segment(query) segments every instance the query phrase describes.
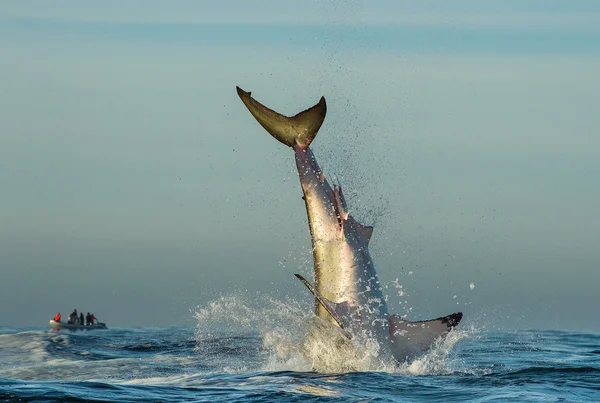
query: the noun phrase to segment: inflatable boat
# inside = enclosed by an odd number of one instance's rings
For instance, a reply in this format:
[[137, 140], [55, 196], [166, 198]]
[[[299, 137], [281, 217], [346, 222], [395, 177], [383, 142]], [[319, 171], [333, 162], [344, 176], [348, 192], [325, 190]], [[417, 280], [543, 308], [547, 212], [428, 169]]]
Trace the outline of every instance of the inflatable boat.
[[52, 319], [49, 322], [50, 326], [55, 329], [79, 330], [92, 330], [107, 329], [106, 323], [101, 322], [97, 322], [93, 325], [88, 326], [84, 325], [74, 324], [70, 324], [66, 322], [58, 322]]

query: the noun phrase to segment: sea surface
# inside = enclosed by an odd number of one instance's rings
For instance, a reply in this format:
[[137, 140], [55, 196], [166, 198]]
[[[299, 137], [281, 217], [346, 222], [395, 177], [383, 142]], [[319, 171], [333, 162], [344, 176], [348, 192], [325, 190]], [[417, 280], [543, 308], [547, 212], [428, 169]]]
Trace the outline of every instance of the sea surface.
[[[256, 310], [232, 300], [222, 299], [196, 311], [197, 326], [160, 328], [112, 328], [101, 330], [71, 332], [52, 330], [48, 327], [20, 328], [0, 327], [0, 402], [110, 402], [295, 401], [386, 402], [600, 402], [600, 334], [545, 330], [504, 331], [469, 328], [454, 331], [430, 352], [416, 361], [399, 365], [383, 364], [374, 359], [376, 346], [365, 342], [360, 346], [340, 343], [332, 328], [275, 300], [270, 310]], [[233, 318], [229, 313], [232, 305], [242, 312]], [[282, 325], [282, 316], [296, 318]]]

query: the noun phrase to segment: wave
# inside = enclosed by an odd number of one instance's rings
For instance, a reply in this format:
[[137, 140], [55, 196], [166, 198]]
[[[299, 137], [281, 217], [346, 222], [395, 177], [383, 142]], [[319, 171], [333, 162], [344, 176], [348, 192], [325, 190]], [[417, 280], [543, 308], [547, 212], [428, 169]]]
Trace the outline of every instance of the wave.
[[506, 377], [522, 377], [525, 375], [532, 375], [536, 376], [541, 375], [549, 375], [556, 376], [576, 374], [581, 373], [596, 374], [600, 374], [600, 368], [596, 367], [586, 366], [564, 367], [535, 367], [535, 366], [509, 372], [501, 375], [501, 376]]
[[119, 350], [123, 350], [135, 352], [153, 352], [169, 351], [185, 349], [191, 349], [195, 348], [196, 344], [195, 340], [186, 340], [184, 341], [171, 342], [157, 341], [149, 341], [142, 343], [137, 343], [121, 345], [113, 345], [113, 347]]
[[131, 329], [93, 333], [70, 333], [29, 330], [0, 335], [0, 401], [158, 401], [173, 402], [207, 400], [296, 400], [311, 398], [349, 401], [382, 400], [425, 401], [528, 401], [554, 401], [566, 397], [571, 401], [598, 401], [600, 373], [600, 356], [590, 354], [595, 336], [578, 335], [574, 337], [548, 332], [483, 332], [475, 328], [453, 331], [427, 354], [409, 363], [393, 365], [371, 359], [378, 346], [340, 339], [338, 329], [315, 318], [311, 311], [292, 301], [281, 301], [264, 296], [248, 298], [237, 295], [218, 299], [198, 309], [196, 315], [199, 320], [195, 328]]

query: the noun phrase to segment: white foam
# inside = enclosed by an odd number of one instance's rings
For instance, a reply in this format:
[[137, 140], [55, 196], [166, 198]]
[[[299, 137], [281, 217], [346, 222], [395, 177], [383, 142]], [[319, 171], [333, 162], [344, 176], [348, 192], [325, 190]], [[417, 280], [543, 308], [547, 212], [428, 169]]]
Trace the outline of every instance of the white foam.
[[199, 377], [206, 374], [179, 374], [177, 375], [167, 376], [147, 377], [124, 380], [119, 380], [114, 382], [115, 384], [126, 385], [166, 385], [173, 384], [179, 386], [189, 385], [191, 380], [194, 380], [194, 384], [198, 384], [200, 380]]
[[444, 374], [455, 372], [449, 357], [453, 347], [457, 342], [473, 333], [473, 331], [453, 331], [445, 338], [437, 342], [427, 354], [407, 364], [398, 366], [393, 360], [383, 362], [379, 356], [379, 345], [376, 341], [362, 335], [355, 335], [351, 341], [342, 336], [337, 327], [316, 317], [307, 308], [300, 308], [298, 303], [288, 300], [284, 302], [270, 297], [258, 295], [254, 300], [242, 295], [229, 295], [212, 302], [205, 307], [199, 307], [196, 314], [198, 321], [196, 332], [197, 352], [207, 351], [203, 345], [210, 338], [212, 329], [217, 329], [233, 335], [251, 331], [259, 335], [262, 339], [264, 352], [263, 359], [253, 363], [225, 362], [228, 369], [271, 371], [315, 371], [323, 373], [343, 373], [361, 371], [381, 371], [411, 375], [421, 375]]
[[42, 331], [26, 331], [24, 332], [5, 334], [0, 334], [0, 358], [4, 364], [0, 370], [0, 376], [9, 362], [16, 362], [28, 364], [38, 363], [48, 359], [49, 355], [46, 350], [47, 347], [50, 343], [46, 337], [46, 333]]

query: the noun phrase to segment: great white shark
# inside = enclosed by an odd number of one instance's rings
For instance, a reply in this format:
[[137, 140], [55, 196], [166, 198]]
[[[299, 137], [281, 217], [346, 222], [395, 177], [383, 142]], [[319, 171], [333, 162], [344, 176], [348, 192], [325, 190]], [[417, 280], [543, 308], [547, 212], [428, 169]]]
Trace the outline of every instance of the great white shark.
[[368, 248], [373, 229], [356, 221], [349, 212], [341, 188], [335, 185], [331, 187], [320, 168], [310, 147], [325, 118], [327, 106], [324, 97], [314, 106], [291, 117], [284, 116], [256, 101], [249, 93], [236, 86], [240, 99], [264, 129], [279, 141], [293, 149], [300, 182], [303, 191], [312, 243], [314, 262], [314, 286], [301, 275], [295, 274], [305, 285], [315, 297], [315, 315], [339, 327], [346, 337], [366, 337], [376, 340], [379, 345], [379, 357], [392, 357], [401, 362], [420, 355], [459, 324], [463, 316], [460, 312], [434, 319], [422, 321], [408, 321], [397, 315], [390, 315]]

